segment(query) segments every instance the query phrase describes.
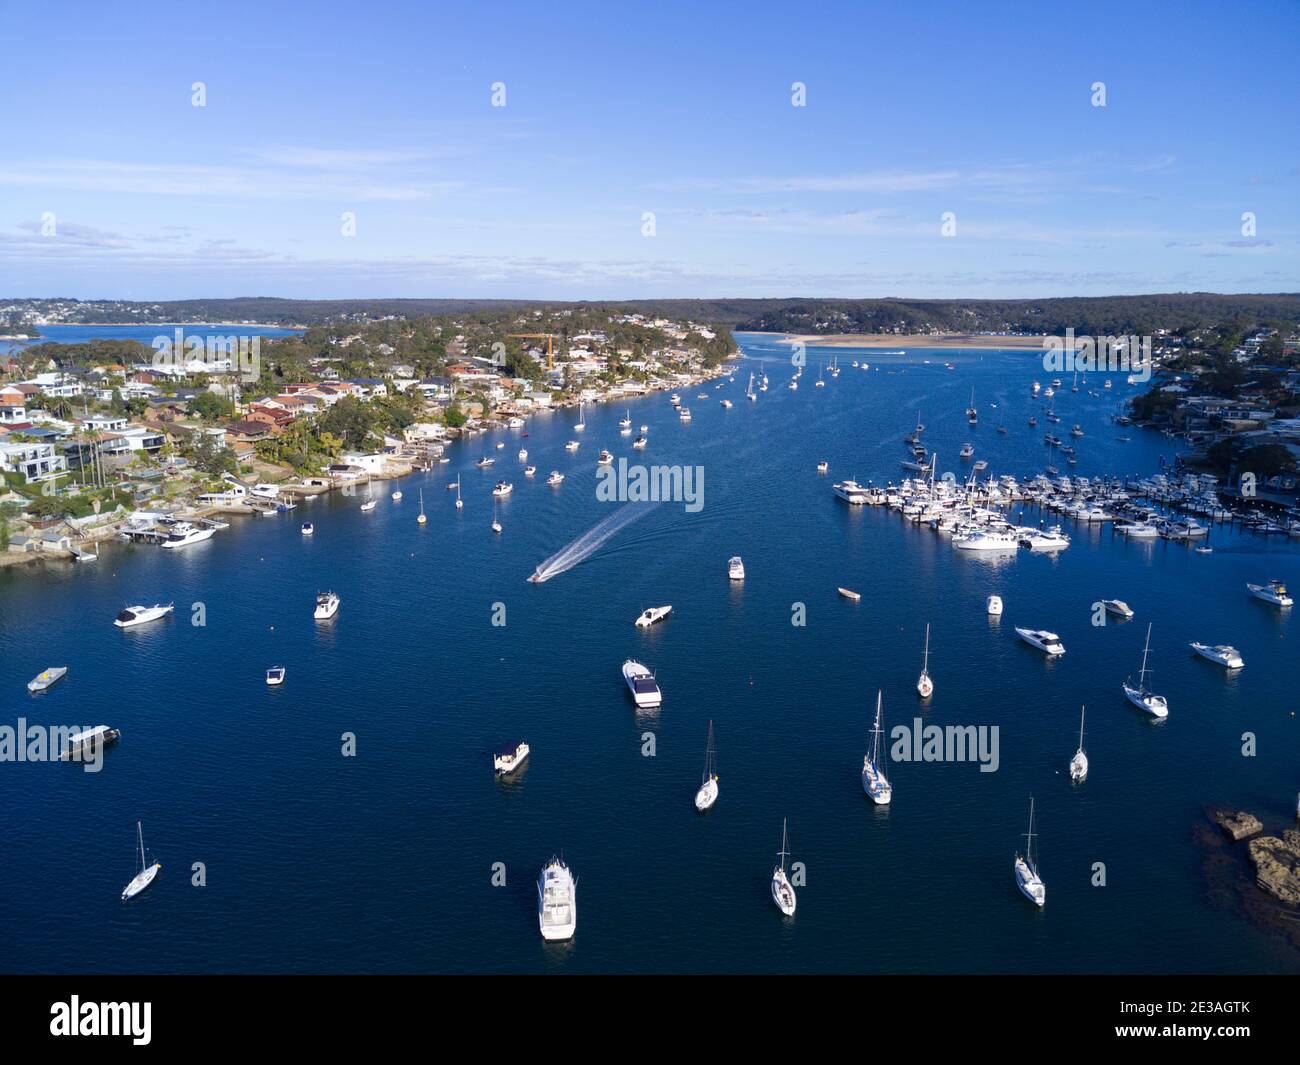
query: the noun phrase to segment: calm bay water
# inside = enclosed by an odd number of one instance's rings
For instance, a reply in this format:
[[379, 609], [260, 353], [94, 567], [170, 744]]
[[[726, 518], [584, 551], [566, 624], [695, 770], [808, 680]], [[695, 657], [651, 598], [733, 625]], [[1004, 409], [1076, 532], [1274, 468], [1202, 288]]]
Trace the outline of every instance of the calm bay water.
[[[581, 451], [568, 455], [572, 411], [451, 448], [452, 463], [399, 482], [405, 497], [367, 514], [338, 493], [278, 517], [240, 519], [208, 542], [178, 553], [113, 544], [94, 565], [0, 574], [3, 721], [116, 725], [124, 735], [97, 776], [68, 765], [0, 764], [5, 804], [0, 919], [7, 930], [0, 969], [22, 971], [1116, 971], [1300, 971], [1300, 956], [1229, 910], [1211, 906], [1192, 834], [1206, 802], [1251, 808], [1272, 827], [1291, 823], [1300, 776], [1290, 619], [1246, 597], [1244, 582], [1276, 576], [1300, 584], [1293, 545], [1216, 531], [1212, 556], [1073, 527], [1074, 545], [1058, 558], [971, 559], [883, 508], [849, 508], [830, 495], [832, 479], [898, 480], [903, 438], [920, 410], [941, 470], [962, 471], [956, 451], [969, 438], [994, 473], [1033, 474], [1047, 461], [1028, 382], [1046, 379], [1033, 354], [992, 351], [875, 356], [815, 390], [817, 348], [798, 392], [787, 391], [787, 350], [760, 336], [740, 339], [773, 380], [756, 404], [743, 400], [751, 362], [737, 362], [734, 383], [682, 390], [695, 420], [680, 424], [664, 393], [630, 404], [633, 423], [651, 426], [645, 453], [617, 434], [621, 407], [590, 408]], [[703, 464], [706, 504], [698, 515], [662, 504], [579, 565], [540, 586], [525, 582], [535, 565], [611, 512], [595, 498], [595, 455], [602, 445], [634, 462]], [[985, 775], [973, 764], [895, 764], [893, 807], [878, 811], [862, 793], [859, 774], [878, 687], [887, 723], [999, 725], [1001, 767]], [[1063, 426], [1083, 424], [1078, 474], [1148, 474], [1173, 453], [1165, 437], [1109, 425], [1127, 387], [1117, 377], [1114, 393], [1057, 396]], [[535, 874], [561, 850], [579, 877], [579, 932], [570, 944], [544, 944], [536, 931]], [[1125, 703], [1119, 683], [1138, 667], [1147, 620], [1153, 621], [1154, 686], [1171, 701], [1169, 722], [1154, 728]], [[1048, 905], [1039, 913], [1017, 894], [1010, 868], [1034, 793]], [[807, 879], [794, 920], [782, 919], [767, 895], [784, 817]], [[657, 668], [666, 699], [657, 716], [635, 714], [618, 671], [629, 654]], [[164, 869], [146, 894], [124, 905], [137, 817]], [[693, 811], [709, 719], [716, 725], [721, 796], [710, 815]], [[122, 603], [176, 601], [175, 618], [125, 634], [110, 623]], [[1189, 639], [1236, 643], [1247, 664], [1233, 680], [1187, 652]], [[493, 780], [491, 749], [523, 736], [534, 754], [514, 783]], [[1015, 624], [1058, 630], [1069, 653], [1050, 665], [1014, 637]], [[1087, 703], [1090, 777], [1080, 789], [1067, 783], [1081, 703]], [[1090, 604], [1111, 595], [1127, 599], [1138, 618], [1094, 629]], [[921, 710], [914, 689], [928, 620], [936, 696]], [[28, 698], [22, 684], [49, 664], [69, 664], [69, 677], [44, 697]], [[334, 624], [312, 622], [313, 595], [330, 587], [343, 596]], [[674, 615], [648, 633], [632, 626], [642, 608], [668, 602]], [[491, 486], [501, 476], [515, 483], [493, 536]], [[984, 600], [996, 591], [1008, 604], [1001, 622], [985, 617]], [[982, 419], [972, 431], [962, 415], [973, 384]], [[444, 484], [460, 474], [466, 503], [458, 513]], [[744, 556], [744, 585], [727, 581], [726, 559]], [[539, 476], [527, 481], [514, 454], [523, 443]], [[263, 671], [286, 664], [284, 688], [267, 689]], [[1243, 731], [1257, 733], [1259, 756], [1240, 756]], [[190, 886], [192, 862], [206, 863], [207, 887]], [[356, 733], [357, 757], [340, 756], [342, 733]], [[500, 438], [494, 470], [472, 466]], [[1094, 862], [1106, 863], [1108, 887], [1090, 886]], [[806, 604], [807, 626], [792, 626], [792, 603]], [[837, 597], [838, 584], [862, 592], [858, 605]], [[193, 603], [205, 605], [207, 626], [190, 625]], [[553, 467], [568, 475], [559, 490], [543, 483]], [[421, 488], [430, 523], [415, 523]]]
[[290, 335], [301, 330], [262, 325], [228, 325], [194, 324], [181, 326], [172, 324], [149, 324], [144, 325], [46, 325], [41, 327], [41, 336], [32, 342], [0, 341], [0, 355], [18, 351], [37, 343], [53, 342], [68, 344], [87, 342], [96, 339], [135, 340], [149, 347], [159, 335], [173, 340], [176, 328], [183, 329], [185, 336], [210, 337], [236, 335], [268, 337], [278, 337]]

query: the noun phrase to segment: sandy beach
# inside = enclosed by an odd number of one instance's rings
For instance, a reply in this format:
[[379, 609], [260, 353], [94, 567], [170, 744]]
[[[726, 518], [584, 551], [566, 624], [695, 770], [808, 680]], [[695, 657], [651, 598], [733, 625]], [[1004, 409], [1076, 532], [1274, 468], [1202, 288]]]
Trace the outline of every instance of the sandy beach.
[[996, 336], [972, 334], [914, 335], [879, 334], [794, 335], [789, 334], [754, 334], [769, 336], [777, 341], [793, 344], [801, 342], [808, 346], [824, 347], [873, 348], [892, 350], [923, 349], [1024, 349], [1043, 350], [1045, 336]]

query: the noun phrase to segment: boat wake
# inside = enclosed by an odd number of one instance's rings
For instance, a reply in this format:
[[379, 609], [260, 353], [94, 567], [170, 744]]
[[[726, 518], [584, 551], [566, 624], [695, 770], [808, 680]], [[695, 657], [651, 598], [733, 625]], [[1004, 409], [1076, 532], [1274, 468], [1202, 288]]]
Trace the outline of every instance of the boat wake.
[[563, 573], [589, 558], [620, 531], [655, 508], [655, 503], [627, 503], [539, 564], [529, 581], [535, 583], [543, 583]]

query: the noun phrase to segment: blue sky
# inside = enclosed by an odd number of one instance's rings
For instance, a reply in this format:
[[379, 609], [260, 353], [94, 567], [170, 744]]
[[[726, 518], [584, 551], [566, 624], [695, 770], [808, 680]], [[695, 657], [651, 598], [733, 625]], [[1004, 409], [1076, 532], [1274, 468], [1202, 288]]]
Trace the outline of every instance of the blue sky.
[[[204, 296], [593, 298], [771, 296], [1029, 297], [1189, 290], [1300, 291], [1300, 3], [880, 3], [340, 3], [104, 4], [0, 1], [6, 72], [0, 82], [0, 296], [161, 299]], [[806, 84], [807, 106], [790, 106], [793, 82]], [[206, 107], [191, 106], [193, 82], [206, 83]], [[1106, 83], [1106, 107], [1091, 106], [1095, 81]], [[505, 83], [506, 107], [491, 106], [494, 82]], [[356, 215], [356, 236], [341, 235], [343, 212]], [[956, 215], [956, 235], [941, 236], [943, 213]], [[1256, 235], [1243, 237], [1241, 215], [1255, 213]], [[645, 212], [654, 213], [654, 236], [642, 235]]]

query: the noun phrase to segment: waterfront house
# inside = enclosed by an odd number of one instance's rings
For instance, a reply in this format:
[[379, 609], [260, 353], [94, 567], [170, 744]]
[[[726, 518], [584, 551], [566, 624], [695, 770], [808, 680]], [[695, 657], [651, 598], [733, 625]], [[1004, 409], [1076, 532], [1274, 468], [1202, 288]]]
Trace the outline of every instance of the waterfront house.
[[2, 441], [0, 445], [0, 471], [18, 472], [28, 484], [49, 480], [67, 472], [66, 458], [56, 450], [56, 444], [49, 442], [27, 441]]

